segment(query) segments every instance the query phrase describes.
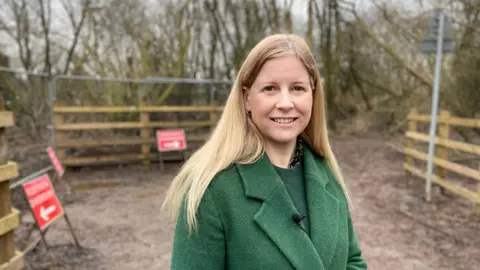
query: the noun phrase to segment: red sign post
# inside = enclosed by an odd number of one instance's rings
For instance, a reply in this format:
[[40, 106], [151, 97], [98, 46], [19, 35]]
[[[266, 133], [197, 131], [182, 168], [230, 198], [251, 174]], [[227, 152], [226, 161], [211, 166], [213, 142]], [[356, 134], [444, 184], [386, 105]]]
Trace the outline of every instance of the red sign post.
[[183, 155], [184, 161], [186, 158], [186, 153], [187, 145], [185, 133], [183, 129], [173, 129], [169, 130], [157, 130], [156, 134], [157, 142], [157, 146], [159, 153], [159, 160], [161, 171], [164, 167], [163, 161], [162, 152], [183, 151]]
[[77, 247], [81, 247], [75, 234], [67, 214], [64, 210], [56, 194], [53, 186], [47, 173], [24, 184], [23, 185], [23, 190], [29, 204], [32, 213], [36, 221], [37, 226], [40, 231], [44, 244], [48, 248], [44, 235], [48, 229], [49, 224], [50, 225], [59, 218], [63, 216], [66, 221]]
[[59, 177], [62, 177], [65, 171], [62, 165], [59, 161], [57, 157], [53, 148], [52, 147], [48, 147], [47, 150], [48, 154], [53, 165]]
[[63, 180], [68, 186], [68, 193], [74, 193], [74, 190], [70, 183], [67, 180], [63, 179], [64, 173], [65, 175], [65, 170], [64, 168], [58, 159], [53, 148], [48, 146], [47, 151], [48, 155], [53, 166], [56, 172], [56, 176], [54, 176], [53, 181], [53, 183], [56, 183], [56, 181], [60, 181], [59, 182]]
[[64, 215], [64, 210], [57, 197], [54, 190], [49, 177], [45, 174], [23, 185], [23, 188], [30, 206], [33, 214], [36, 220], [40, 230], [44, 230], [50, 224], [60, 217]]
[[159, 152], [174, 151], [185, 150], [186, 148], [186, 142], [185, 133], [183, 129], [176, 129], [172, 130], [157, 130], [157, 145]]

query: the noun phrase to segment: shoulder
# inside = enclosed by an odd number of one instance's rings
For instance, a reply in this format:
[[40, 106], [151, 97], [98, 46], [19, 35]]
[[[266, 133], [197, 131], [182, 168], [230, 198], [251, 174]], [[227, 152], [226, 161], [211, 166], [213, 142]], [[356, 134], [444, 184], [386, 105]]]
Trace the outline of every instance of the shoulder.
[[216, 173], [213, 178], [209, 187], [214, 189], [218, 186], [220, 186], [227, 185], [233, 181], [240, 180], [240, 176], [238, 172], [236, 164], [232, 164], [230, 165], [224, 169]]
[[236, 165], [232, 165], [217, 173], [212, 179], [207, 188], [204, 195], [204, 199], [211, 202], [203, 205], [206, 207], [211, 207], [215, 206], [215, 211], [224, 226], [228, 227], [229, 221], [234, 217], [241, 215], [242, 211], [244, 211], [244, 207], [238, 207], [242, 205], [245, 206], [248, 198], [246, 197], [242, 179], [239, 173]]
[[241, 194], [243, 189], [241, 178], [236, 165], [233, 164], [215, 174], [207, 189], [210, 194], [219, 200], [226, 199], [234, 194]]

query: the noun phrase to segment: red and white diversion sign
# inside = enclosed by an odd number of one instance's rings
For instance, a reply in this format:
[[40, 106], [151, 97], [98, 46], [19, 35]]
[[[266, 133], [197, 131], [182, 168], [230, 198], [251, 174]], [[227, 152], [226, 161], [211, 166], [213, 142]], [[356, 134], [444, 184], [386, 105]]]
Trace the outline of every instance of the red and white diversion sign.
[[39, 177], [24, 184], [23, 188], [30, 206], [41, 231], [45, 228], [59, 217], [61, 217], [64, 213], [63, 207], [61, 205], [56, 195], [50, 180], [49, 176], [46, 174]]
[[156, 134], [157, 140], [157, 145], [158, 149], [160, 152], [171, 151], [175, 151], [182, 150], [186, 149], [186, 142], [185, 133], [183, 129], [175, 129], [171, 130], [157, 130]]
[[53, 165], [59, 177], [62, 177], [65, 171], [62, 165], [59, 161], [52, 147], [48, 147], [47, 150], [48, 154]]

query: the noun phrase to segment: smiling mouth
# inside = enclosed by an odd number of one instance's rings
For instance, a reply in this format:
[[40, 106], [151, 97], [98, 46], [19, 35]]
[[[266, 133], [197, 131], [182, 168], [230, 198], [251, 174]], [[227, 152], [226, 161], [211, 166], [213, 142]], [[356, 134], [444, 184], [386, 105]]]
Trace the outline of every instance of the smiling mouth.
[[299, 118], [271, 118], [271, 120], [277, 123], [284, 124], [288, 124], [293, 122], [297, 120]]

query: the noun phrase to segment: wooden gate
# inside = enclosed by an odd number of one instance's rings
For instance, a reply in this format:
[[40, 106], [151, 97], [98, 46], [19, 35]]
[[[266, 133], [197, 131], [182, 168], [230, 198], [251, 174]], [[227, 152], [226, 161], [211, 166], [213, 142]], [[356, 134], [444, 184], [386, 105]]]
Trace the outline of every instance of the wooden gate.
[[[223, 107], [214, 105], [206, 106], [152, 106], [148, 105], [128, 106], [66, 106], [56, 102], [54, 108], [55, 130], [55, 146], [58, 157], [65, 166], [73, 166], [109, 162], [123, 162], [128, 161], [141, 160], [146, 164], [157, 158], [155, 152], [150, 150], [155, 146], [155, 136], [153, 131], [156, 129], [183, 128], [186, 130], [187, 138], [190, 152], [195, 149], [194, 145], [204, 142], [209, 135], [208, 133], [199, 135], [193, 133], [192, 129], [207, 128], [210, 130], [216, 125], [219, 112], [223, 110]], [[140, 130], [139, 136], [132, 136], [120, 138], [105, 138], [101, 137], [82, 139], [74, 139], [68, 136], [67, 133], [82, 131], [133, 130]], [[103, 114], [113, 113], [118, 114], [138, 114], [137, 121], [122, 121], [78, 122], [78, 120], [69, 120], [67, 115]], [[69, 155], [66, 149], [71, 149], [84, 150], [88, 148], [93, 149], [104, 146], [110, 146], [114, 147], [123, 146], [139, 146], [137, 150], [130, 150], [123, 153], [118, 153], [107, 155], [91, 155], [75, 156]], [[208, 120], [170, 121], [152, 121], [150, 115], [153, 113], [187, 113], [185, 112], [204, 113], [209, 113]]]
[[[438, 134], [435, 138], [436, 149], [433, 163], [436, 167], [432, 180], [433, 183], [474, 203], [477, 207], [477, 211], [480, 215], [480, 161], [480, 145], [466, 143], [456, 140], [451, 137], [451, 127], [480, 128], [480, 119], [475, 119], [454, 117], [447, 111], [442, 111], [437, 119], [438, 127]], [[430, 135], [418, 132], [418, 124], [430, 123], [430, 116], [420, 114], [414, 109], [408, 114], [408, 131], [406, 132], [407, 146], [403, 151], [406, 155], [406, 161], [404, 165], [405, 170], [414, 175], [426, 179], [427, 177], [426, 171], [415, 165], [415, 160], [419, 160], [424, 162], [428, 161], [428, 154], [415, 148], [417, 146], [416, 142], [424, 143], [428, 143], [430, 139]], [[467, 166], [449, 158], [449, 152], [460, 151], [474, 156], [477, 161], [477, 167]], [[453, 172], [466, 178], [476, 180], [476, 184], [460, 184], [456, 181], [447, 180], [447, 171]], [[461, 181], [464, 183], [470, 181]]]

